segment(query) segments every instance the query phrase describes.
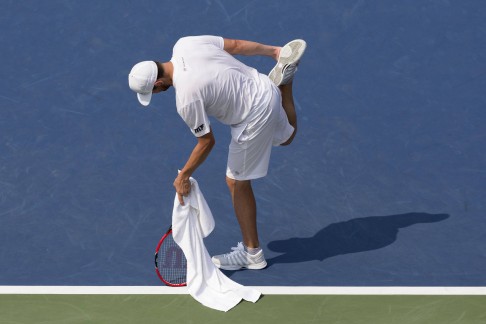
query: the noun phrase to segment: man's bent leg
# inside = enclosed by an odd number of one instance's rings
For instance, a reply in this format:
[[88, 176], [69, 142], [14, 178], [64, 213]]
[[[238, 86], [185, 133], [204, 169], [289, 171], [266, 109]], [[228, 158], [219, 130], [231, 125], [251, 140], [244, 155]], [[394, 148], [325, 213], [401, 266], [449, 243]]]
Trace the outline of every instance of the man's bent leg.
[[293, 93], [292, 89], [293, 83], [291, 82], [284, 85], [280, 85], [279, 88], [281, 92], [282, 100], [282, 106], [284, 109], [288, 119], [289, 123], [294, 127], [294, 131], [289, 139], [285, 142], [281, 144], [282, 146], [289, 145], [292, 141], [296, 134], [297, 130], [297, 116], [294, 103], [293, 97]]
[[232, 199], [234, 210], [242, 233], [244, 245], [249, 248], [259, 248], [259, 243], [256, 219], [256, 203], [250, 180], [236, 180], [226, 177], [226, 180]]

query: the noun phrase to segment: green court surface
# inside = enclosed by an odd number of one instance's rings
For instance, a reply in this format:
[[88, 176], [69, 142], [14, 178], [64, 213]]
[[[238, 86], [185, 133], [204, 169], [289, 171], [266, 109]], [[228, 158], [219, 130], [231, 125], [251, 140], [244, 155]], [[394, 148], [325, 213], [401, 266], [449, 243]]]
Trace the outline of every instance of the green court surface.
[[386, 324], [399, 323], [471, 323], [486, 324], [486, 296], [381, 296], [305, 295], [265, 295], [255, 304], [243, 302], [227, 313], [212, 310], [201, 305], [188, 295], [0, 295], [0, 323], [183, 323], [355, 323]]

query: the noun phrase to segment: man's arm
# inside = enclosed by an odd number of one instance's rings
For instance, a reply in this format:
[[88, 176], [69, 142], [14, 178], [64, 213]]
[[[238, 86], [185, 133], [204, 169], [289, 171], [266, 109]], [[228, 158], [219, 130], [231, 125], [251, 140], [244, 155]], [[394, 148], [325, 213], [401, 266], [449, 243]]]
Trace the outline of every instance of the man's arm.
[[192, 174], [204, 161], [207, 157], [211, 151], [215, 143], [215, 139], [211, 130], [209, 133], [197, 138], [197, 143], [192, 152], [188, 160], [183, 168], [179, 173], [173, 184], [176, 190], [180, 204], [184, 206], [183, 196], [187, 196], [189, 193], [191, 188], [189, 179]]
[[259, 55], [272, 57], [273, 59], [278, 60], [278, 57], [281, 47], [267, 45], [251, 41], [231, 39], [224, 39], [224, 50], [233, 55]]

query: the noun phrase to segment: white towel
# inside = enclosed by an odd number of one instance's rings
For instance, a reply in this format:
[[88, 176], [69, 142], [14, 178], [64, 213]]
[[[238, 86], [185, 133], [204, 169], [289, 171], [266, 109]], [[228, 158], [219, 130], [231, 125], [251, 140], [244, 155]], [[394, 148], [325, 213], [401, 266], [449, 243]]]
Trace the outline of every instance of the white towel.
[[192, 297], [204, 305], [211, 308], [222, 311], [227, 311], [234, 307], [243, 299], [248, 301], [255, 302], [260, 298], [261, 293], [254, 289], [243, 286], [230, 279], [225, 275], [212, 263], [211, 258], [204, 244], [203, 238], [208, 236], [214, 228], [215, 224], [213, 216], [206, 201], [203, 196], [195, 179], [190, 178], [192, 188], [190, 194], [184, 198], [184, 206], [180, 205], [177, 194], [174, 201], [174, 205], [172, 217], [172, 227], [174, 239], [183, 251], [187, 260], [187, 282], [188, 290]]

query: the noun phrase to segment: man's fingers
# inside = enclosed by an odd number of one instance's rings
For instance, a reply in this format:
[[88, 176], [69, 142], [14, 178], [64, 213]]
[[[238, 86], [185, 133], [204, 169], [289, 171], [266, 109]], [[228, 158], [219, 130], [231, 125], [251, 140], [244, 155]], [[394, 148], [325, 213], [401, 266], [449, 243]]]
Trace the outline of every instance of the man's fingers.
[[179, 193], [177, 193], [178, 197], [178, 199], [181, 205], [184, 206], [184, 201], [183, 196]]
[[191, 183], [189, 179], [184, 180], [177, 178], [176, 178], [173, 185], [176, 190], [177, 196], [179, 201], [182, 206], [184, 205], [184, 201], [183, 197], [184, 197], [188, 196], [191, 190]]
[[191, 189], [191, 184], [189, 180], [184, 180], [182, 183], [182, 185], [184, 196], [187, 196], [189, 193]]

